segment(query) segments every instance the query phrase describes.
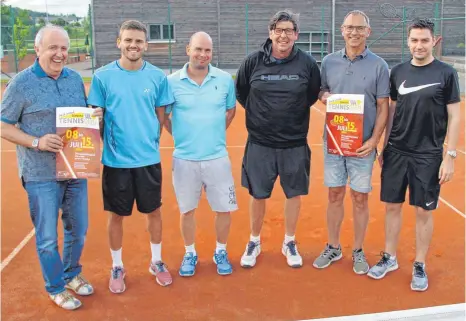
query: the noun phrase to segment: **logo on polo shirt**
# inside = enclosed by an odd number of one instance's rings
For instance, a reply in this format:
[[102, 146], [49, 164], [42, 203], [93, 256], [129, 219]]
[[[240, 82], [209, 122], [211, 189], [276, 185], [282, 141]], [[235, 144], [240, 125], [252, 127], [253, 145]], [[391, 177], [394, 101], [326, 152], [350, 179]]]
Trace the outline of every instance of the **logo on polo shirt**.
[[146, 88], [145, 90], [144, 88], [144, 93], [150, 93], [151, 91], [151, 89], [150, 88]]
[[423, 85], [412, 87], [405, 87], [404, 85], [406, 81], [405, 79], [399, 87], [398, 91], [400, 95], [404, 95], [421, 90], [432, 86], [438, 85], [441, 83], [434, 83]]
[[270, 81], [287, 80], [299, 80], [299, 76], [297, 75], [261, 75], [261, 80], [266, 81]]

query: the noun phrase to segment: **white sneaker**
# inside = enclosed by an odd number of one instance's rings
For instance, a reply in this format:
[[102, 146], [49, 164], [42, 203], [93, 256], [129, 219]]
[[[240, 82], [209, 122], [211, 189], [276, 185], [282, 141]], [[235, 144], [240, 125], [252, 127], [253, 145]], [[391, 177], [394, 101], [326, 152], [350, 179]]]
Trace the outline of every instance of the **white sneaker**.
[[73, 290], [76, 294], [84, 296], [87, 296], [93, 294], [94, 290], [91, 284], [80, 274], [76, 276], [70, 281], [70, 282], [65, 285], [65, 288]]
[[244, 253], [241, 259], [240, 265], [245, 268], [250, 268], [254, 267], [256, 263], [256, 259], [259, 255], [261, 251], [261, 248], [260, 243], [252, 242], [254, 241], [249, 241], [247, 245]]
[[54, 295], [49, 295], [50, 299], [53, 301], [60, 307], [67, 310], [74, 310], [78, 308], [82, 305], [82, 303], [70, 293], [66, 290], [62, 292]]
[[302, 267], [303, 263], [302, 258], [299, 253], [298, 250], [297, 245], [295, 241], [291, 241], [287, 243], [283, 243], [282, 250], [282, 254], [286, 257], [288, 265], [291, 267], [296, 268]]

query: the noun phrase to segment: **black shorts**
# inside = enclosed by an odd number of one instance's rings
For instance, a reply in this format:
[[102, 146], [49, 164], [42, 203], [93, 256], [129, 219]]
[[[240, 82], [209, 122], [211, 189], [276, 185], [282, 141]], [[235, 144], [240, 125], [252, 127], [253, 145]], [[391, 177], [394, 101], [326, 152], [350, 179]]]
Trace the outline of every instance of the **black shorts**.
[[409, 185], [410, 205], [420, 207], [426, 210], [432, 210], [437, 209], [440, 191], [440, 187], [438, 175], [442, 160], [441, 156], [434, 158], [423, 158], [401, 154], [389, 148], [383, 152], [383, 164], [381, 176], [381, 201], [389, 203], [404, 203], [407, 188]]
[[301, 195], [307, 195], [309, 191], [309, 184], [311, 151], [307, 144], [302, 146], [284, 149], [272, 148], [248, 142], [245, 149], [242, 166], [242, 186], [248, 189], [250, 195], [257, 199], [265, 199], [270, 197], [277, 177], [280, 176], [280, 182], [286, 197], [290, 198]]
[[161, 190], [162, 180], [161, 163], [138, 168], [115, 168], [104, 166], [103, 171], [102, 185], [104, 206], [104, 210], [113, 212], [118, 215], [123, 216], [131, 216], [135, 199], [138, 211], [142, 213], [150, 213], [161, 207]]

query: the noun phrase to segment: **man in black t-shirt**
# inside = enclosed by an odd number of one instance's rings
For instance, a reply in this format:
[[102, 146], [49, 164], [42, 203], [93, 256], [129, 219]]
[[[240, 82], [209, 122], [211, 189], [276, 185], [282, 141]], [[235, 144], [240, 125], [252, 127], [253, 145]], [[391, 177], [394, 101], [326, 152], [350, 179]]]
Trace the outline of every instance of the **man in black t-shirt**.
[[[408, 29], [408, 43], [412, 56], [412, 60], [399, 64], [392, 69], [390, 77], [391, 99], [389, 118], [386, 129], [385, 148], [379, 160], [382, 166], [381, 183], [381, 200], [386, 203], [386, 212], [385, 229], [386, 239], [385, 250], [380, 261], [370, 269], [368, 275], [375, 279], [381, 279], [389, 272], [398, 269], [396, 252], [401, 226], [401, 210], [405, 197], [407, 187], [409, 186], [409, 203], [416, 208], [416, 257], [414, 262], [411, 289], [415, 291], [425, 291], [429, 285], [425, 269], [425, 261], [433, 230], [433, 220], [431, 211], [437, 209], [441, 185], [451, 180], [453, 174], [460, 120], [460, 93], [457, 73], [452, 67], [435, 59], [431, 53], [436, 40], [433, 34], [434, 24], [427, 20], [415, 20]], [[445, 154], [443, 156], [443, 144], [448, 133], [448, 142]]]

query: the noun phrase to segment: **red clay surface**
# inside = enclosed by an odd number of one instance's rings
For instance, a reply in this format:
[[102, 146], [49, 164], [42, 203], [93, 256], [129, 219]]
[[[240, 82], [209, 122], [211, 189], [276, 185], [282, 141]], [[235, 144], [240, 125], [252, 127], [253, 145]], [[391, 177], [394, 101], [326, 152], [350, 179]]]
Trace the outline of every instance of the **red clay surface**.
[[[184, 251], [183, 243], [179, 230], [179, 213], [171, 182], [171, 169], [172, 149], [162, 149], [163, 185], [163, 257], [174, 277], [173, 284], [165, 288], [160, 287], [148, 272], [150, 256], [149, 237], [145, 228], [145, 218], [136, 211], [124, 223], [123, 261], [127, 270], [127, 289], [124, 294], [116, 295], [109, 292], [108, 283], [111, 261], [107, 240], [106, 215], [103, 211], [100, 180], [89, 180], [89, 207], [90, 225], [82, 262], [85, 276], [95, 285], [96, 294], [82, 299], [83, 307], [73, 312], [64, 311], [53, 304], [46, 296], [33, 238], [2, 272], [1, 320], [295, 320], [389, 311], [465, 302], [465, 220], [442, 202], [435, 214], [435, 229], [427, 267], [430, 282], [429, 291], [415, 294], [409, 287], [412, 263], [415, 251], [415, 216], [412, 208], [405, 206], [398, 258], [400, 266], [399, 270], [378, 281], [354, 274], [352, 270], [351, 251], [353, 235], [350, 199], [346, 199], [346, 215], [342, 228], [341, 244], [344, 250], [344, 258], [325, 270], [316, 270], [311, 264], [323, 248], [327, 237], [325, 216], [327, 191], [323, 184], [323, 155], [321, 141], [324, 118], [316, 109], [312, 109], [309, 141], [312, 151], [311, 189], [309, 195], [303, 198], [297, 238], [304, 265], [300, 270], [288, 267], [280, 249], [284, 234], [283, 206], [284, 196], [277, 181], [275, 190], [267, 205], [267, 213], [261, 236], [263, 251], [255, 268], [247, 270], [241, 268], [239, 262], [249, 236], [248, 193], [240, 184], [241, 162], [247, 134], [245, 129], [244, 110], [238, 106], [236, 117], [228, 131], [229, 150], [236, 187], [239, 209], [234, 213], [228, 247], [229, 256], [234, 268], [234, 274], [224, 277], [218, 276], [211, 258], [215, 248], [214, 215], [203, 197], [197, 212], [196, 248], [200, 259], [195, 277], [182, 279], [177, 273]], [[1, 161], [2, 233], [1, 255], [3, 261], [32, 229], [26, 195], [18, 178], [15, 152], [12, 144], [2, 141]], [[377, 261], [384, 244], [384, 205], [379, 201], [380, 185], [380, 169], [377, 163], [374, 168], [374, 189], [370, 196], [370, 222], [365, 243], [365, 250], [371, 266]], [[459, 148], [464, 152], [458, 155], [454, 180], [442, 188], [441, 196], [460, 211], [465, 212], [464, 100]], [[160, 146], [173, 146], [172, 138], [164, 131]], [[323, 105], [316, 105], [317, 109], [324, 110]]]

